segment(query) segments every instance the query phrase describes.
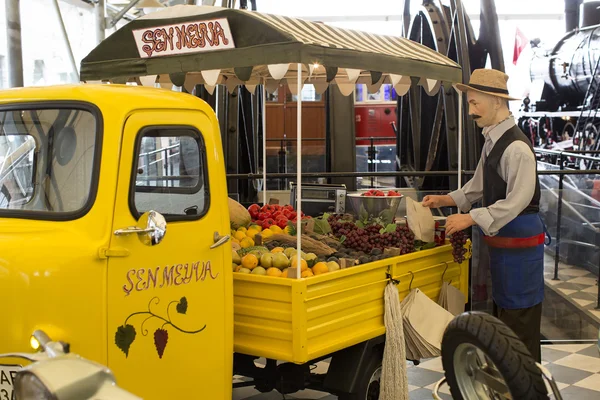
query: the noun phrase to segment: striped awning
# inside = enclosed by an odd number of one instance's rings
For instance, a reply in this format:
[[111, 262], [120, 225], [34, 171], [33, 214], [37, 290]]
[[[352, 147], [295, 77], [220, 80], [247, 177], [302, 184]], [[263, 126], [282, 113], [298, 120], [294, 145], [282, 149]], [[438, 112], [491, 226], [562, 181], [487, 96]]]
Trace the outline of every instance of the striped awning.
[[323, 92], [333, 82], [345, 96], [352, 93], [356, 83], [365, 83], [370, 92], [376, 92], [383, 83], [392, 84], [399, 95], [405, 94], [412, 84], [420, 84], [429, 95], [438, 91], [440, 85], [462, 82], [461, 67], [445, 56], [418, 43], [401, 37], [387, 36], [329, 26], [321, 23], [250, 11], [204, 6], [174, 6], [132, 21], [102, 42], [81, 63], [81, 81], [106, 81], [121, 83], [133, 81], [139, 84], [169, 87], [175, 86], [184, 87], [189, 91], [197, 84], [203, 84], [211, 91], [217, 84], [225, 84], [230, 91], [243, 84], [250, 90], [262, 83], [273, 92], [282, 83], [287, 83], [293, 93], [298, 93], [297, 65], [302, 64], [302, 82], [313, 84], [317, 92]]

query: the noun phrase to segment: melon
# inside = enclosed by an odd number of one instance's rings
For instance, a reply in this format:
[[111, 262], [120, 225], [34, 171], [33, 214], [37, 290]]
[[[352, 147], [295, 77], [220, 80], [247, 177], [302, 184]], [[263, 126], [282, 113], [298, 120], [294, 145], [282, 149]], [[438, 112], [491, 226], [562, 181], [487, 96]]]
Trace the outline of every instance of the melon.
[[251, 217], [247, 209], [235, 200], [228, 198], [229, 202], [228, 202], [230, 218], [231, 226], [232, 229], [237, 229], [241, 227], [247, 227], [251, 221]]

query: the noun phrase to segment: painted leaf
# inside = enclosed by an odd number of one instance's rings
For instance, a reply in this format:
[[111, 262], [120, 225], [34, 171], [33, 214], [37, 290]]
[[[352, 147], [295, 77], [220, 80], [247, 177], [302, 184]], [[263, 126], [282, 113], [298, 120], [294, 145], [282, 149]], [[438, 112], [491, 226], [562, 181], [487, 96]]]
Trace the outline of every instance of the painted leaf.
[[188, 306], [188, 305], [186, 297], [182, 297], [176, 307], [178, 313], [182, 314], [186, 314]]
[[115, 343], [120, 350], [128, 357], [129, 348], [135, 339], [136, 335], [136, 330], [132, 325], [126, 324], [128, 325], [119, 326], [115, 334]]
[[155, 345], [159, 358], [163, 359], [162, 358], [165, 349], [168, 341], [168, 332], [164, 329], [159, 328], [155, 331], [154, 336], [154, 341]]

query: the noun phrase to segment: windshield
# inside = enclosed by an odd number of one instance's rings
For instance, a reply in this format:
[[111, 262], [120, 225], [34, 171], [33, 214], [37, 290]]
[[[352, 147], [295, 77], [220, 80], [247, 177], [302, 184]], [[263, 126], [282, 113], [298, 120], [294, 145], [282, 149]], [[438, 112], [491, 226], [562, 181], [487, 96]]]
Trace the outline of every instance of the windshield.
[[97, 121], [95, 115], [87, 110], [68, 108], [54, 109], [31, 109], [0, 111], [0, 213], [10, 210], [18, 210], [24, 212], [75, 213], [85, 208], [89, 198], [92, 185], [97, 135]]

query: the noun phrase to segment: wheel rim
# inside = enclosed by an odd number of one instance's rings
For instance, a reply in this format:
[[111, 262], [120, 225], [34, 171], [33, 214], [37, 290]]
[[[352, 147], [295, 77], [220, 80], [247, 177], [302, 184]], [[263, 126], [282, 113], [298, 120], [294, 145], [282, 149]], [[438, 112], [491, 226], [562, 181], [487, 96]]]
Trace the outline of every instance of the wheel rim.
[[487, 357], [483, 351], [473, 344], [467, 343], [462, 343], [457, 348], [454, 354], [453, 361], [454, 371], [457, 383], [463, 399], [512, 399], [509, 389], [502, 375], [492, 360]]
[[382, 367], [380, 367], [375, 370], [370, 379], [367, 387], [366, 400], [378, 400], [380, 391], [380, 384], [382, 369]]

